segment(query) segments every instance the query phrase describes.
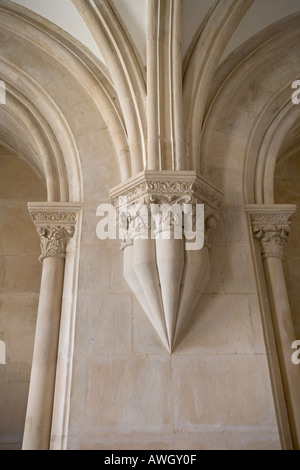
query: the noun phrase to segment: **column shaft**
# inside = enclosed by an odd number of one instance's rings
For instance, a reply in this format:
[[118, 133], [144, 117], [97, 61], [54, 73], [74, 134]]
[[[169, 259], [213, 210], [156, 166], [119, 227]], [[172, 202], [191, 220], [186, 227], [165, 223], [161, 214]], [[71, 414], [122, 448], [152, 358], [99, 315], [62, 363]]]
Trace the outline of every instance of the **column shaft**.
[[292, 363], [292, 343], [296, 340], [284, 273], [283, 269], [282, 260], [284, 253], [284, 247], [288, 241], [288, 237], [291, 231], [291, 224], [290, 220], [297, 208], [293, 205], [250, 205], [245, 208], [250, 216], [254, 236], [260, 241], [260, 245], [272, 318], [273, 329], [281, 375], [282, 384], [284, 392], [287, 412], [289, 421], [290, 431], [295, 449], [300, 449], [300, 369]]
[[267, 257], [263, 259], [271, 310], [275, 337], [284, 390], [289, 417], [293, 442], [296, 449], [300, 449], [300, 378], [299, 367], [293, 364], [291, 357], [293, 352], [291, 348], [293, 342], [296, 339], [294, 329], [286, 286], [282, 263], [281, 259], [276, 257]]
[[23, 450], [48, 450], [49, 448], [52, 413], [58, 345], [64, 270], [64, 258], [49, 257], [44, 259], [43, 264], [41, 287], [38, 311], [30, 385], [23, 445]]
[[82, 209], [80, 205], [69, 203], [29, 203], [28, 207], [40, 238], [41, 253], [40, 260], [43, 264], [35, 338], [32, 367], [23, 442], [23, 450], [49, 450], [53, 409], [59, 339], [60, 335], [60, 324], [64, 278], [66, 249], [68, 241], [73, 237], [77, 220], [77, 214]]

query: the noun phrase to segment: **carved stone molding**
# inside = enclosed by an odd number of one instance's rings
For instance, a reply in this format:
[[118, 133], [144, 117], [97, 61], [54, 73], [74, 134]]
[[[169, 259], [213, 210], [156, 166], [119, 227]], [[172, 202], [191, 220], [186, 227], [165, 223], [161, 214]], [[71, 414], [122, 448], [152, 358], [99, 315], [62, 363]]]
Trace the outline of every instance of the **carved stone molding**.
[[[170, 354], [179, 344], [183, 330], [195, 308], [210, 276], [209, 247], [209, 234], [216, 225], [219, 217], [219, 211], [223, 198], [222, 194], [206, 181], [192, 172], [145, 171], [124, 184], [112, 189], [110, 193], [111, 199], [119, 215], [121, 232], [124, 230], [123, 246], [124, 254], [124, 277]], [[204, 222], [202, 226], [203, 243], [200, 248], [193, 250], [186, 240], [192, 233], [198, 233], [194, 229], [198, 219], [197, 205], [201, 205]], [[185, 211], [190, 211], [190, 231], [183, 231], [183, 221], [187, 222], [181, 214]], [[171, 235], [168, 239], [163, 237], [167, 225]], [[163, 205], [166, 209], [159, 214], [154, 211]], [[149, 236], [150, 224], [155, 236]]]
[[264, 258], [271, 257], [283, 258], [284, 251], [284, 247], [287, 243], [289, 235], [292, 229], [290, 220], [296, 210], [296, 206], [292, 205], [273, 205], [269, 206], [265, 205], [250, 205], [245, 208], [250, 217], [252, 226], [253, 234], [260, 242], [262, 255]]
[[124, 184], [113, 189], [110, 193], [111, 199], [117, 211], [122, 216], [117, 218], [127, 237], [122, 240], [122, 246], [123, 248], [131, 244], [135, 238], [140, 236], [148, 231], [151, 225], [151, 216], [153, 216], [153, 208], [164, 205], [169, 208], [154, 221], [156, 233], [162, 232], [164, 224], [163, 217], [170, 217], [170, 222], [172, 230], [181, 229], [177, 215], [177, 211], [173, 208], [180, 206], [183, 210], [183, 205], [191, 205], [193, 213], [193, 226], [195, 227], [197, 214], [195, 209], [197, 204], [204, 204], [205, 228], [205, 242], [209, 245], [209, 238], [211, 231], [217, 224], [219, 217], [219, 212], [223, 199], [223, 195], [210, 184], [202, 178], [198, 176], [193, 172], [183, 171], [179, 172], [163, 171], [158, 172], [152, 171], [146, 171], [141, 173]]
[[65, 258], [67, 242], [73, 237], [75, 230], [77, 219], [77, 213], [81, 210], [81, 206], [70, 203], [29, 203], [28, 208], [40, 239], [41, 252], [40, 261], [42, 262], [45, 258], [50, 257]]

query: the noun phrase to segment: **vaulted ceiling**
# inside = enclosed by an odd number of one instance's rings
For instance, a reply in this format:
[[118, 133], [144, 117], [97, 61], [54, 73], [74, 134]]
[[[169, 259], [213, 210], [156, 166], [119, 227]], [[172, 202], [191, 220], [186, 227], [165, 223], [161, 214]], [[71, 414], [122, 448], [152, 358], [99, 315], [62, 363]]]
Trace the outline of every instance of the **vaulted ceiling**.
[[[99, 115], [95, 119], [101, 128], [102, 118], [110, 131], [118, 159], [122, 182], [144, 170], [199, 170], [209, 179], [213, 179], [213, 157], [224, 163], [224, 121], [230, 129], [230, 135], [241, 135], [240, 127], [244, 125], [242, 134], [244, 154], [241, 150], [233, 163], [243, 165], [250, 147], [253, 176], [260, 143], [278, 111], [287, 109], [290, 115], [284, 135], [298, 118], [299, 107], [293, 107], [290, 101], [292, 81], [298, 78], [300, 0], [182, 0], [182, 26], [177, 20], [181, 15], [181, 1], [146, 0], [0, 0], [0, 38], [1, 78], [7, 86], [7, 106], [0, 109], [1, 141], [28, 159], [40, 174], [46, 174], [49, 185], [48, 191], [52, 199], [68, 199], [67, 174], [74, 175], [63, 158], [67, 158], [79, 179], [80, 156], [69, 129], [74, 102], [91, 100]], [[255, 142], [249, 146], [253, 126], [255, 126]], [[210, 181], [222, 187], [222, 181]], [[156, 29], [156, 36], [153, 41], [151, 33]], [[275, 152], [259, 152], [265, 156]], [[231, 146], [237, 148], [230, 136]], [[254, 198], [252, 185], [250, 200]], [[232, 147], [227, 153], [232, 158]], [[182, 35], [182, 53], [179, 46]], [[40, 132], [37, 139], [37, 121]], [[77, 202], [80, 198], [77, 193], [74, 198]], [[222, 143], [217, 149], [219, 136]]]
[[[226, 57], [237, 47], [252, 36], [271, 24], [300, 10], [300, 0], [255, 0], [234, 32], [231, 39], [225, 50], [222, 60]], [[96, 44], [90, 31], [71, 0], [12, 0], [17, 4], [22, 5], [49, 20], [75, 37], [91, 50], [94, 54], [104, 62], [101, 52]], [[115, 6], [139, 53], [144, 64], [146, 64], [146, 50], [147, 0], [113, 0]], [[214, 0], [183, 0], [183, 28], [182, 51], [184, 57], [197, 30], [208, 12], [215, 2]]]

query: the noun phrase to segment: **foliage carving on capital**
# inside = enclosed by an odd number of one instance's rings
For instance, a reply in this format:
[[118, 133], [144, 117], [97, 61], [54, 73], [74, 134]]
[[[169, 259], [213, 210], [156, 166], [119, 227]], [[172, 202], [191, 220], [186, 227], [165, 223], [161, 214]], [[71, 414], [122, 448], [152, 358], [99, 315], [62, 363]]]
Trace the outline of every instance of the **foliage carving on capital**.
[[253, 235], [261, 242], [261, 249], [263, 257], [274, 257], [283, 258], [285, 244], [287, 244], [289, 235], [292, 229], [290, 220], [291, 214], [289, 213], [252, 213], [251, 216]]
[[67, 243], [74, 236], [79, 207], [70, 208], [66, 207], [57, 207], [57, 206], [46, 208], [42, 205], [33, 205], [29, 204], [29, 210], [33, 221], [40, 239], [41, 254], [40, 259], [41, 263], [45, 258], [50, 257], [65, 258]]
[[[205, 240], [208, 241], [211, 230], [216, 226], [219, 218], [219, 212], [223, 199], [223, 195], [204, 180], [189, 172], [180, 172], [180, 174], [163, 174], [160, 172], [145, 172], [134, 180], [111, 191], [111, 199], [119, 215], [119, 222], [121, 230], [123, 229], [126, 236], [123, 241], [123, 248], [133, 243], [134, 238], [143, 234], [147, 235], [150, 226], [154, 227], [154, 232], [159, 233], [164, 225], [164, 218], [167, 218], [173, 230], [181, 229], [182, 214], [178, 214], [178, 207], [184, 213], [184, 205], [188, 205], [192, 208], [193, 226], [196, 226], [196, 208], [197, 204], [203, 204], [205, 208]], [[155, 215], [155, 207], [165, 206], [166, 210]], [[153, 214], [155, 219], [153, 224]]]
[[40, 238], [40, 244], [42, 253], [40, 257], [40, 261], [48, 257], [54, 257], [65, 258], [66, 250], [66, 246], [68, 241], [74, 234], [75, 230], [73, 226], [40, 226], [36, 228]]

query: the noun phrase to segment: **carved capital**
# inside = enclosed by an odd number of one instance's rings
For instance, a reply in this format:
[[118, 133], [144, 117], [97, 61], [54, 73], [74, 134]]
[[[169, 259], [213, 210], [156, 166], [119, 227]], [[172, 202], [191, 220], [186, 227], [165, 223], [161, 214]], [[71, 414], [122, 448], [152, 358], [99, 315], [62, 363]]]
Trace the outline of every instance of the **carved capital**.
[[290, 205], [276, 205], [270, 206], [260, 205], [247, 206], [246, 210], [249, 213], [254, 236], [260, 241], [262, 256], [265, 257], [276, 257], [282, 259], [284, 252], [284, 247], [287, 243], [289, 235], [291, 231], [291, 223], [290, 219], [296, 210], [296, 206]]
[[41, 263], [46, 257], [52, 257], [65, 258], [67, 242], [73, 237], [75, 230], [77, 219], [77, 213], [81, 210], [81, 206], [72, 204], [64, 204], [58, 203], [54, 204], [44, 203], [29, 203], [28, 208], [40, 238], [41, 254], [40, 258]]
[[[148, 237], [151, 226], [154, 234], [161, 233], [168, 224], [172, 232], [182, 231], [182, 225], [187, 204], [192, 216], [192, 227], [196, 227], [197, 215], [196, 207], [198, 203], [204, 205], [205, 228], [205, 239], [207, 243], [211, 230], [216, 226], [219, 216], [219, 212], [223, 199], [223, 195], [206, 181], [198, 176], [193, 172], [170, 172], [164, 171], [158, 172], [146, 171], [122, 185], [115, 188], [110, 192], [111, 200], [117, 211], [120, 228], [124, 234], [123, 248], [131, 244], [136, 237]], [[163, 206], [165, 210], [157, 210]]]

